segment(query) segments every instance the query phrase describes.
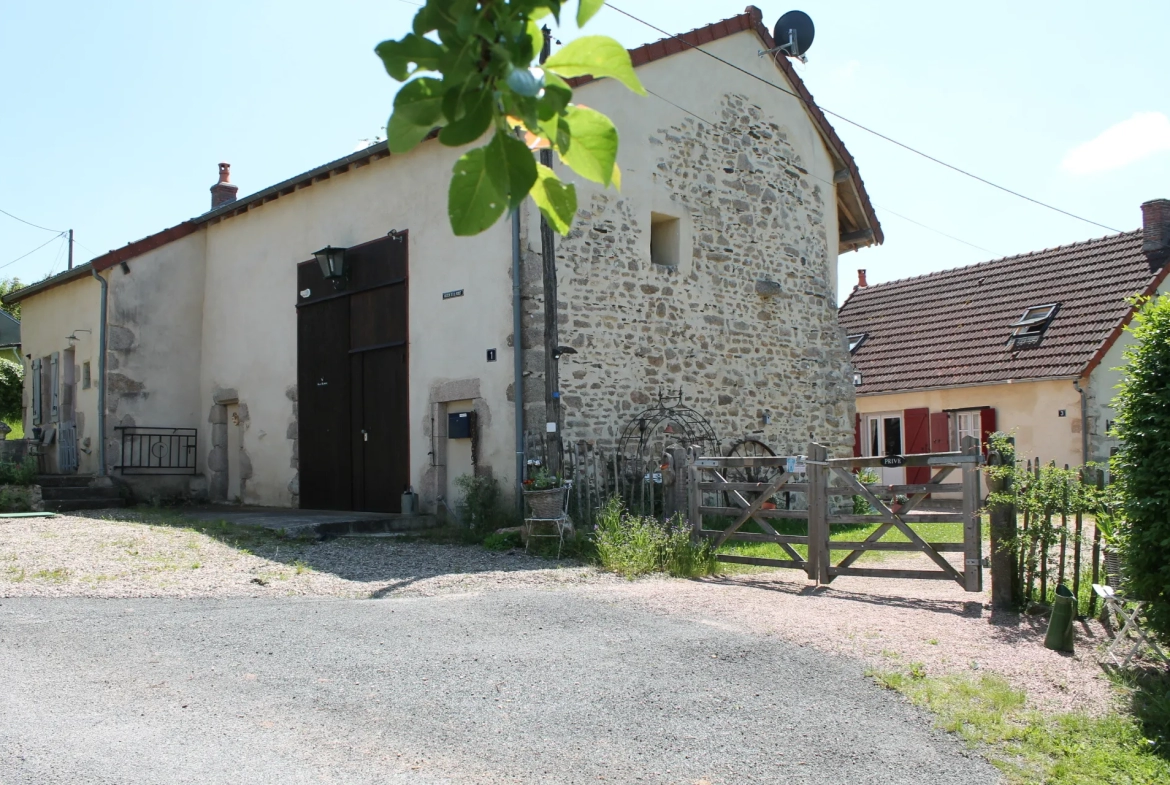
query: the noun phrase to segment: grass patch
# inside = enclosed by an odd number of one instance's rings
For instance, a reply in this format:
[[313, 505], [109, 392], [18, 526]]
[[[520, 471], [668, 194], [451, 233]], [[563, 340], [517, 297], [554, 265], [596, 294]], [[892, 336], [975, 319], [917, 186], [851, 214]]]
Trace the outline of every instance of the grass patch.
[[70, 575], [69, 570], [64, 568], [56, 568], [52, 569], [45, 569], [35, 572], [32, 577], [37, 580], [40, 580], [48, 582], [59, 583], [67, 581]]
[[627, 512], [618, 498], [610, 499], [598, 514], [593, 543], [598, 561], [602, 568], [630, 578], [654, 572], [664, 572], [675, 577], [695, 577], [712, 574], [716, 567], [715, 554], [708, 542], [693, 543], [689, 527], [678, 517], [664, 523], [652, 518], [632, 515]]
[[8, 581], [15, 583], [23, 582], [26, 578], [26, 573], [25, 569], [16, 567], [8, 567], [5, 571], [5, 575]]
[[911, 702], [934, 712], [937, 726], [959, 736], [1002, 771], [1007, 781], [1016, 785], [1087, 785], [1101, 783], [1149, 784], [1170, 782], [1170, 755], [1165, 735], [1170, 717], [1170, 691], [1164, 675], [1160, 682], [1134, 687], [1134, 713], [1092, 717], [1079, 713], [1051, 714], [1026, 709], [1024, 692], [1012, 688], [1003, 678], [991, 674], [930, 677], [919, 664], [905, 670], [868, 672], [878, 684], [904, 694]]

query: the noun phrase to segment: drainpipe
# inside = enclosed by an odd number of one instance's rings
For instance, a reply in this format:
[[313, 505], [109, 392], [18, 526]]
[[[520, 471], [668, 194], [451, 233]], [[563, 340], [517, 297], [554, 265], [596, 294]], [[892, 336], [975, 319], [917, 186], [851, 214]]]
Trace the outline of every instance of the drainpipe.
[[101, 286], [101, 295], [98, 349], [98, 417], [97, 428], [99, 433], [98, 450], [98, 476], [106, 477], [106, 411], [105, 407], [106, 381], [107, 302], [108, 282], [99, 274], [95, 268], [91, 267], [91, 273]]
[[524, 430], [523, 373], [521, 290], [521, 232], [519, 207], [512, 213], [512, 283], [514, 374], [514, 407], [516, 462], [515, 486], [517, 508], [523, 513], [523, 482], [526, 465]]
[[1079, 380], [1074, 380], [1073, 385], [1080, 396], [1080, 401], [1082, 428], [1082, 465], [1089, 463], [1089, 434], [1088, 411], [1086, 391], [1080, 385]]

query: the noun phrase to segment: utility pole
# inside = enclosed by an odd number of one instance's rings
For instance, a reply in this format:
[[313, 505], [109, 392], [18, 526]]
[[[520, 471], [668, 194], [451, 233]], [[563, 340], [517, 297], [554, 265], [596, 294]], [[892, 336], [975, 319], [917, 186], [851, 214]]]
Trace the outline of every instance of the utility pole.
[[68, 232], [68, 269], [72, 271], [74, 264], [74, 230], [70, 229]]

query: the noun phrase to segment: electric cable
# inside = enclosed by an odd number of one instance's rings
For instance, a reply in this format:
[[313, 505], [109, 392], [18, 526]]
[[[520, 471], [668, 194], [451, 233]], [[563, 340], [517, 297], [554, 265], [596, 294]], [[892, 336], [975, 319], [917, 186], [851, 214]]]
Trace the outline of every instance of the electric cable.
[[1121, 233], [1119, 229], [1088, 219], [1003, 186], [924, 152], [806, 99], [795, 92], [772, 82], [687, 41], [679, 35], [670, 33], [610, 3], [605, 4], [613, 10], [669, 38], [673, 38], [731, 68], [795, 98], [810, 106], [815, 106], [824, 113], [939, 165], [989, 186], [1037, 205], [1083, 222], [1112, 232]]
[[63, 232], [58, 234], [41, 245], [9, 262], [0, 266], [0, 270], [6, 268], [27, 257], [43, 248], [55, 240], [60, 239], [67, 235]]
[[39, 229], [60, 234], [62, 231], [47, 228], [33, 223], [10, 213], [0, 208], [0, 213], [1, 213], [20, 222]]

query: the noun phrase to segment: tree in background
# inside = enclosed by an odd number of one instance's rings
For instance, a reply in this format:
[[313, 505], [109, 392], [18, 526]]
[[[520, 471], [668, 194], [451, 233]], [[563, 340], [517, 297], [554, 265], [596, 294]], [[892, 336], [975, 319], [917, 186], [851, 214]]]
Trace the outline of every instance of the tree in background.
[[1137, 302], [1141, 307], [1129, 329], [1137, 342], [1125, 351], [1124, 375], [1114, 405], [1118, 415], [1115, 432], [1122, 443], [1111, 464], [1120, 490], [1128, 537], [1125, 552], [1125, 578], [1128, 591], [1132, 596], [1150, 601], [1150, 624], [1165, 640], [1170, 640], [1170, 295]]
[[[493, 225], [506, 211], [516, 210], [530, 193], [551, 227], [566, 235], [578, 205], [574, 185], [562, 182], [549, 166], [534, 161], [533, 151], [554, 149], [562, 163], [584, 178], [620, 189], [620, 171], [617, 165], [618, 131], [603, 113], [571, 102], [573, 91], [566, 80], [585, 75], [613, 78], [640, 95], [647, 94], [634, 72], [628, 52], [616, 39], [591, 35], [572, 41], [536, 67], [545, 39], [538, 22], [551, 15], [559, 22], [563, 0], [427, 0], [413, 19], [413, 31], [399, 40], [384, 41], [375, 48], [391, 78], [405, 83], [396, 95], [387, 131], [390, 152], [401, 153], [411, 150], [438, 129], [438, 142], [455, 148], [473, 143], [494, 129], [490, 142], [459, 157], [449, 187], [449, 220], [456, 236], [476, 235]], [[580, 28], [604, 5], [604, 0], [578, 0], [576, 20]]]
[[23, 380], [24, 373], [21, 365], [6, 359], [0, 359], [0, 421], [11, 422], [19, 421], [23, 415], [22, 408]]
[[[23, 288], [24, 284], [16, 277], [9, 279], [0, 279], [0, 298], [18, 289]], [[18, 320], [21, 318], [20, 303], [16, 302], [11, 304], [0, 303], [0, 308], [11, 315]]]

